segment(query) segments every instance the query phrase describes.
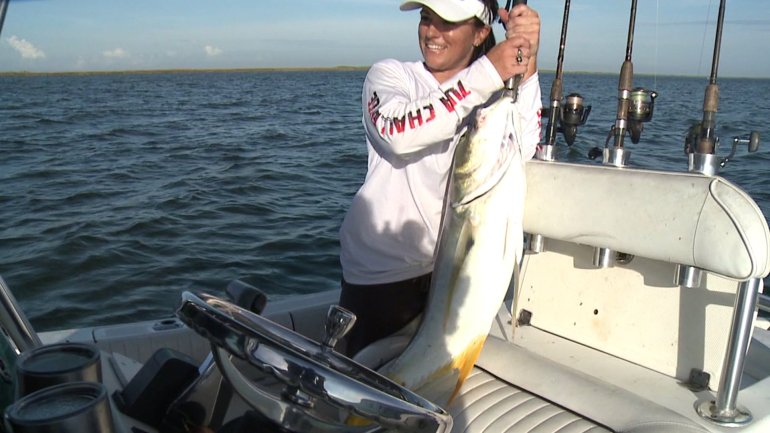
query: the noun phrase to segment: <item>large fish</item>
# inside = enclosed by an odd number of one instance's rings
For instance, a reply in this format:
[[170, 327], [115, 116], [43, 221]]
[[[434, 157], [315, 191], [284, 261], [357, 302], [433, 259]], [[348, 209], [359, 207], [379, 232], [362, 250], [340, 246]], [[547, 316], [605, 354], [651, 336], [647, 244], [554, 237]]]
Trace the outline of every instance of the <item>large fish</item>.
[[510, 92], [504, 92], [500, 97], [477, 108], [469, 126], [456, 147], [444, 208], [428, 302], [418, 329], [406, 348], [399, 356], [377, 371], [440, 405], [445, 405], [454, 397], [476, 361], [495, 317], [503, 301], [523, 248], [523, 210], [526, 187], [521, 146], [521, 120]]

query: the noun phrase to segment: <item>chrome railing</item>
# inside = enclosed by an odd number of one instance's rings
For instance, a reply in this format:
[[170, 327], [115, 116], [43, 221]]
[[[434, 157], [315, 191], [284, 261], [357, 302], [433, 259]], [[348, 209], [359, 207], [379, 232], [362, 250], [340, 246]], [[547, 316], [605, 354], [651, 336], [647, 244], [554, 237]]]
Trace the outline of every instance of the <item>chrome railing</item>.
[[759, 311], [770, 313], [770, 296], [763, 294], [759, 294], [759, 296], [757, 304]]
[[12, 348], [17, 355], [25, 351], [33, 348], [42, 345], [41, 341], [24, 314], [2, 277], [0, 277], [0, 326], [7, 336], [13, 347]]

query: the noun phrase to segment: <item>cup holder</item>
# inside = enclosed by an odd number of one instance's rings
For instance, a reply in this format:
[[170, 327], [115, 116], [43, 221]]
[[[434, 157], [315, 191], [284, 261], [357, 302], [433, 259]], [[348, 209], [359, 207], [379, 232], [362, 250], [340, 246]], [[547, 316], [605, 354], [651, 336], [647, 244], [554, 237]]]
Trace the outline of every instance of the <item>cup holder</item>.
[[92, 382], [74, 382], [55, 385], [33, 392], [18, 400], [7, 408], [5, 412], [5, 420], [7, 428], [13, 433], [113, 433], [114, 429], [107, 391], [103, 384]]
[[17, 361], [16, 374], [17, 378], [16, 395], [17, 399], [26, 395], [53, 385], [83, 381], [102, 383], [100, 353], [98, 349], [91, 345], [79, 343], [61, 343], [36, 347], [21, 354]]

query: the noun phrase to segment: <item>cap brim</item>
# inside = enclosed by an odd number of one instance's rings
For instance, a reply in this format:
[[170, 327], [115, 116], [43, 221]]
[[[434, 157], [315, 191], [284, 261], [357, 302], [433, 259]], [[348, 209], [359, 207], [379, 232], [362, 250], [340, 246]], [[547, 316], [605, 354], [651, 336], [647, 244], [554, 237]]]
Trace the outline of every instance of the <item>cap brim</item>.
[[472, 12], [466, 11], [456, 8], [452, 8], [450, 3], [443, 1], [420, 0], [416, 1], [405, 1], [400, 6], [400, 10], [404, 11], [418, 9], [424, 6], [431, 9], [443, 19], [450, 22], [460, 22], [477, 16]]

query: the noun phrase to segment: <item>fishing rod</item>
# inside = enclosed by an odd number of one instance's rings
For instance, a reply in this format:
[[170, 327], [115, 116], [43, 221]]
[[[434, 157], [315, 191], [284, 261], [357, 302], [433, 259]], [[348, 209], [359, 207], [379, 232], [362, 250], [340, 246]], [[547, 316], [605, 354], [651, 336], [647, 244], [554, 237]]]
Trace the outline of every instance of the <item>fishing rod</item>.
[[706, 153], [711, 154], [715, 153], [716, 147], [715, 121], [718, 104], [719, 92], [717, 82], [717, 78], [722, 35], [726, 2], [722, 0], [719, 7], [714, 50], [712, 60], [712, 66], [708, 85], [706, 87], [703, 106], [703, 119], [701, 123], [701, 133], [698, 138], [697, 148], [696, 149], [698, 153]]
[[[513, 77], [509, 78], [506, 82], [505, 87], [507, 91], [512, 93], [512, 97], [514, 102], [516, 102], [518, 98], [519, 88], [521, 82], [523, 78], [523, 74], [518, 74]], [[527, 0], [507, 0], [505, 9], [509, 12], [511, 11], [513, 7], [519, 4], [527, 5]], [[519, 54], [517, 58], [517, 62], [521, 63], [521, 50], [519, 50]], [[503, 24], [505, 28], [505, 23], [503, 23]]]
[[[635, 23], [637, 8], [637, 0], [632, 0], [625, 57], [619, 77], [617, 118], [609, 133], [603, 150], [595, 147], [589, 151], [588, 156], [592, 160], [602, 155], [604, 165], [611, 165], [617, 167], [627, 167], [631, 152], [624, 148], [625, 133], [629, 133], [633, 143], [638, 143], [643, 127], [643, 123], [651, 120], [653, 112], [654, 100], [658, 93], [641, 88], [632, 89], [633, 77], [633, 66], [632, 57]], [[618, 257], [618, 253], [611, 249], [603, 247], [595, 247], [591, 263], [598, 268], [613, 267]], [[610, 149], [609, 142], [614, 136], [614, 146]]]
[[747, 143], [749, 152], [755, 152], [759, 145], [759, 132], [752, 131], [749, 139], [743, 139], [739, 137], [734, 137], [731, 153], [725, 158], [720, 160], [716, 155], [719, 140], [716, 134], [716, 115], [718, 106], [719, 92], [717, 77], [722, 36], [726, 6], [726, 0], [720, 0], [711, 71], [708, 85], [706, 86], [703, 104], [703, 117], [701, 122], [694, 125], [689, 129], [685, 142], [685, 152], [688, 156], [689, 171], [710, 175], [716, 174], [719, 167], [724, 167], [728, 160], [733, 157], [737, 149], [738, 144]]
[[[638, 143], [643, 129], [643, 122], [649, 122], [652, 118], [655, 98], [658, 93], [641, 88], [632, 88], [633, 78], [633, 68], [632, 55], [635, 23], [637, 8], [637, 0], [632, 0], [625, 58], [621, 68], [618, 87], [618, 104], [616, 121], [611, 129], [606, 142], [604, 152], [597, 148], [592, 149], [589, 153], [589, 158], [595, 159], [599, 154], [603, 154], [603, 164], [621, 167], [627, 165], [631, 153], [624, 149], [624, 141], [626, 133], [629, 134], [633, 143]], [[609, 148], [609, 140], [614, 137], [614, 145], [612, 149]]]
[[9, 0], [0, 0], [0, 34], [1, 36], [6, 13], [8, 6]]
[[[732, 323], [730, 327], [728, 344], [719, 381], [714, 400], [707, 399], [696, 406], [696, 411], [702, 418], [718, 424], [731, 427], [744, 426], [752, 421], [751, 411], [739, 405], [737, 401], [753, 326], [753, 320], [759, 298], [765, 296], [759, 293], [762, 283], [757, 277], [739, 283], [735, 298]], [[748, 143], [748, 152], [755, 152], [759, 145], [759, 134], [755, 131], [751, 132], [749, 140], [734, 137], [731, 154], [720, 161], [716, 154], [719, 140], [716, 134], [716, 116], [719, 90], [716, 82], [725, 10], [727, 0], [720, 0], [711, 73], [704, 97], [702, 121], [689, 129], [685, 144], [685, 151], [688, 155], [689, 171], [709, 176], [715, 175], [735, 153], [739, 143]], [[701, 268], [680, 265], [677, 270], [678, 283], [693, 281], [700, 287], [700, 279], [704, 272]]]
[[591, 106], [584, 107], [582, 95], [575, 93], [568, 95], [566, 99], [566, 105], [562, 107], [563, 91], [563, 64], [571, 0], [565, 0], [565, 3], [558, 56], [556, 73], [551, 87], [550, 98], [551, 103], [547, 113], [548, 121], [545, 133], [544, 145], [539, 147], [537, 158], [543, 160], [554, 161], [553, 149], [556, 143], [557, 132], [561, 131], [568, 145], [573, 145], [577, 131], [577, 127], [585, 124], [591, 110]]

